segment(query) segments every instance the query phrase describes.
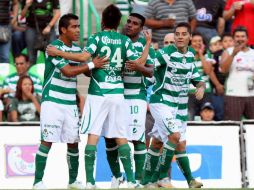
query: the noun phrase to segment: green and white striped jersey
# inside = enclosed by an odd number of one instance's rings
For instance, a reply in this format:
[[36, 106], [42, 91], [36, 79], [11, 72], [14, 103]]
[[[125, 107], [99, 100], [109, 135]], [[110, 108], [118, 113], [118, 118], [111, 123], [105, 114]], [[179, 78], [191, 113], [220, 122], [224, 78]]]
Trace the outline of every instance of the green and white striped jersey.
[[[3, 84], [3, 88], [6, 89], [11, 89], [15, 92], [16, 92], [16, 89], [17, 83], [20, 77], [17, 73], [13, 73], [5, 78]], [[28, 73], [28, 77], [29, 75], [32, 80], [34, 85], [34, 94], [42, 95], [42, 82], [39, 78], [39, 77], [30, 73]], [[15, 93], [14, 93], [10, 93], [3, 96], [6, 98], [13, 98], [15, 97]]]
[[102, 96], [112, 94], [110, 95], [124, 94], [123, 75], [126, 60], [135, 60], [139, 58], [138, 54], [135, 49], [131, 41], [128, 37], [118, 33], [112, 30], [108, 30], [106, 31], [102, 31], [93, 35], [88, 39], [88, 43], [84, 49], [86, 51], [92, 55], [92, 57], [96, 57], [97, 55], [101, 56], [105, 56], [109, 58], [109, 63], [102, 68], [98, 69], [93, 69], [88, 91], [88, 94]]
[[[42, 102], [45, 101], [49, 101], [61, 104], [71, 105], [75, 105], [76, 104], [77, 82], [77, 77], [67, 77], [62, 74], [60, 70], [65, 66], [69, 64], [72, 66], [77, 66], [81, 63], [64, 59], [64, 58], [60, 57], [56, 57], [48, 56], [45, 64], [44, 79], [42, 97]], [[72, 47], [70, 47], [66, 46], [63, 42], [58, 39], [50, 44], [65, 52], [80, 53], [82, 52], [81, 48], [77, 45], [73, 43], [72, 42]]]
[[178, 51], [174, 45], [171, 45], [159, 50], [156, 54], [155, 66], [158, 67], [156, 71], [156, 82], [153, 88], [153, 93], [150, 100], [150, 103], [162, 103], [172, 107], [176, 108], [177, 112], [185, 114], [178, 114], [177, 118], [183, 120], [187, 120], [187, 109], [188, 95], [190, 83], [193, 83], [195, 87], [195, 85], [203, 80], [200, 75], [196, 66], [195, 65], [195, 51], [190, 47], [188, 47], [188, 51], [184, 54]]
[[[203, 79], [205, 83], [206, 87], [205, 92], [207, 93], [211, 93], [212, 91], [210, 80], [208, 75], [204, 73], [204, 72], [201, 60], [199, 59], [197, 59], [195, 63], [197, 68], [198, 68], [199, 73]], [[188, 92], [192, 93], [195, 93], [195, 89], [196, 89], [191, 83], [190, 87], [190, 91]], [[208, 62], [209, 65], [210, 63], [211, 58], [207, 56], [209, 55], [207, 54], [206, 53], [205, 57]]]
[[[139, 99], [146, 100], [146, 91], [145, 78], [142, 74], [142, 73], [136, 71], [132, 71], [128, 70], [125, 67], [124, 74], [124, 94], [126, 99]], [[144, 38], [140, 38], [134, 43], [133, 44], [134, 46], [140, 57], [142, 54], [146, 44], [146, 40]], [[149, 53], [146, 63], [148, 65], [152, 65], [154, 64], [155, 52], [153, 48], [151, 47], [150, 46]]]

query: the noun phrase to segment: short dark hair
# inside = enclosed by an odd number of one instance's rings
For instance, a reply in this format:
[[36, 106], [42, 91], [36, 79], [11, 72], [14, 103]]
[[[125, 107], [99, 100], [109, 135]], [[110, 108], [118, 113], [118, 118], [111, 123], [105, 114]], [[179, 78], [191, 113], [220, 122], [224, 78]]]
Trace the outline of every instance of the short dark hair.
[[192, 38], [195, 36], [200, 36], [202, 39], [204, 43], [204, 38], [202, 34], [199, 32], [196, 31], [192, 33]]
[[27, 54], [21, 53], [17, 55], [17, 57], [16, 55], [14, 59], [15, 59], [19, 57], [24, 57], [25, 61], [28, 62], [29, 62], [29, 58]]
[[248, 32], [246, 28], [247, 27], [241, 26], [237, 26], [233, 31], [233, 36], [235, 36], [235, 33], [238, 32], [245, 32], [248, 38]]
[[68, 28], [68, 27], [70, 23], [69, 21], [72, 20], [77, 20], [80, 18], [76, 15], [71, 13], [69, 13], [64, 15], [60, 18], [59, 23], [58, 29], [59, 31], [60, 36], [62, 33], [61, 29], [62, 27], [64, 28]]
[[112, 29], [117, 29], [118, 25], [119, 26], [122, 15], [119, 9], [119, 8], [112, 4], [111, 4], [103, 10], [102, 15], [102, 22], [104, 26], [104, 27]]
[[179, 22], [181, 23], [178, 23], [174, 29], [174, 33], [175, 33], [177, 28], [182, 27], [184, 27], [188, 29], [186, 30], [190, 33], [188, 34], [191, 34], [191, 27], [189, 23], [183, 22]]
[[222, 34], [221, 37], [222, 41], [225, 37], [231, 37], [232, 38], [233, 37], [231, 33], [230, 32], [226, 32]]
[[132, 16], [137, 18], [141, 20], [141, 26], [143, 27], [145, 23], [145, 17], [137, 13], [132, 13], [128, 16]]

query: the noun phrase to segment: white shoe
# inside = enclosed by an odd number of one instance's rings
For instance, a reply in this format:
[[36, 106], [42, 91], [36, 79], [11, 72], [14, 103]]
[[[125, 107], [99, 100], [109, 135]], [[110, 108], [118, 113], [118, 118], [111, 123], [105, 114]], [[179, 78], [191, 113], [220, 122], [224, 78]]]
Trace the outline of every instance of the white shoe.
[[122, 184], [125, 180], [125, 179], [123, 175], [122, 176], [117, 178], [114, 176], [112, 177], [111, 184], [111, 188], [114, 189], [118, 189], [121, 183]]
[[86, 184], [85, 190], [86, 189], [96, 189], [97, 188], [95, 184], [93, 186], [93, 184], [89, 182], [87, 183]]
[[127, 185], [128, 188], [130, 189], [143, 188], [144, 188], [144, 186], [138, 183], [128, 182]]
[[159, 187], [166, 188], [173, 188], [175, 187], [171, 184], [171, 180], [167, 177], [165, 178], [164, 178], [158, 181], [157, 183]]
[[39, 182], [33, 185], [33, 189], [47, 189], [45, 185], [44, 185], [42, 181]]
[[79, 181], [74, 181], [73, 183], [68, 185], [68, 189], [85, 189], [85, 186]]
[[148, 184], [144, 185], [144, 188], [150, 189], [154, 189], [158, 188], [158, 185], [156, 181], [155, 183], [149, 182]]

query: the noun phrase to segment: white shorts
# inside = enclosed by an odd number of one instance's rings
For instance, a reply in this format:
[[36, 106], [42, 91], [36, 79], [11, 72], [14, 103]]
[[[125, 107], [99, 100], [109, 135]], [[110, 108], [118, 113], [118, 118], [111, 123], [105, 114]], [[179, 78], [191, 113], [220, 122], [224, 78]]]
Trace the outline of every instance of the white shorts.
[[168, 140], [168, 136], [173, 133], [178, 132], [179, 132], [179, 128], [178, 126], [175, 117], [176, 119], [177, 108], [173, 108], [161, 103], [154, 103], [149, 105], [150, 107], [150, 111], [155, 121], [154, 124], [152, 131], [149, 134], [150, 136], [160, 140], [161, 142], [166, 143]]
[[139, 99], [127, 99], [125, 100], [128, 107], [128, 111], [127, 115], [128, 119], [127, 125], [128, 124], [127, 128], [128, 132], [128, 140], [133, 141], [138, 141], [145, 142], [145, 126], [146, 118], [147, 106], [147, 102], [143, 100]]
[[53, 142], [74, 143], [79, 142], [79, 118], [77, 105], [67, 105], [59, 104], [52, 102], [46, 101], [41, 104], [40, 122], [41, 130], [41, 136], [43, 141], [49, 142]]
[[127, 124], [126, 115], [126, 105], [125, 100], [123, 95], [101, 96], [92, 95], [88, 95], [86, 101], [84, 111], [82, 115], [81, 124], [81, 128], [80, 133], [85, 134], [92, 134], [100, 136], [104, 136], [108, 138], [127, 138], [127, 131], [126, 122]]

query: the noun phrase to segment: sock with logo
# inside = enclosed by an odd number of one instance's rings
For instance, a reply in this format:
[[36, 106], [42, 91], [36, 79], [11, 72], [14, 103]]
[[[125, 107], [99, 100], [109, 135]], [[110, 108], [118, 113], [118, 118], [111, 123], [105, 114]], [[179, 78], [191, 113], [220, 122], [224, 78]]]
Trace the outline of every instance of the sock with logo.
[[134, 144], [134, 153], [135, 169], [135, 179], [137, 180], [141, 180], [143, 171], [143, 169], [145, 161], [146, 154], [147, 150], [146, 152], [146, 147], [145, 143], [139, 142], [136, 144]]
[[67, 152], [67, 161], [69, 172], [69, 184], [71, 184], [76, 181], [77, 175], [78, 175], [79, 159], [79, 151], [78, 147], [76, 148], [72, 148], [68, 147]]
[[178, 165], [186, 179], [188, 183], [193, 179], [191, 171], [188, 157], [186, 153], [186, 151], [180, 152], [175, 151], [177, 152], [175, 152], [176, 156], [176, 160]]
[[160, 149], [156, 149], [151, 146], [150, 147], [146, 155], [145, 164], [144, 163], [143, 174], [143, 178], [141, 182], [142, 185], [145, 185], [152, 181], [152, 177], [157, 165], [158, 165], [160, 155], [159, 150], [160, 152]]
[[50, 150], [50, 147], [48, 147], [44, 145], [40, 144], [39, 148], [36, 154], [35, 161], [35, 175], [34, 184], [38, 183], [38, 182], [42, 181], [42, 179], [44, 175], [44, 171], [46, 166], [47, 158], [48, 154]]
[[120, 165], [118, 155], [118, 147], [116, 143], [109, 142], [105, 139], [106, 144], [106, 148], [107, 160], [109, 164], [111, 171], [114, 177], [117, 178], [122, 176], [120, 169]]
[[87, 183], [91, 183], [93, 185], [95, 184], [95, 180], [93, 175], [94, 171], [94, 167], [96, 155], [96, 151], [97, 149], [95, 145], [86, 145], [85, 150], [85, 167], [86, 177], [86, 181]]
[[120, 159], [122, 163], [126, 174], [127, 180], [129, 182], [134, 182], [135, 184], [135, 180], [133, 174], [132, 158], [131, 155], [131, 149], [128, 144], [124, 144], [120, 146], [119, 146], [118, 150], [118, 154]]
[[161, 157], [160, 155], [158, 163], [153, 173], [151, 181], [153, 183], [157, 182], [159, 179], [160, 171], [159, 173], [160, 165], [160, 161]]
[[176, 145], [168, 141], [165, 145], [164, 143], [163, 150], [160, 161], [161, 162], [160, 165], [160, 172], [159, 179], [162, 179], [168, 177], [168, 171], [170, 167], [175, 151], [175, 149]]

